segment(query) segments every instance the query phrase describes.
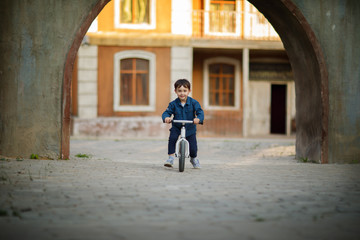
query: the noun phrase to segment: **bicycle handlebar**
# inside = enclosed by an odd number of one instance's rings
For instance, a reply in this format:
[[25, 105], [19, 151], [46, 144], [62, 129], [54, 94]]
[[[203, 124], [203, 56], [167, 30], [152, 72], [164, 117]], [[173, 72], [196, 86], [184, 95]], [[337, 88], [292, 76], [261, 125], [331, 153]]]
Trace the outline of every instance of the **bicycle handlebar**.
[[188, 123], [194, 123], [194, 121], [192, 120], [172, 120], [172, 122], [177, 123], [185, 123], [183, 124]]

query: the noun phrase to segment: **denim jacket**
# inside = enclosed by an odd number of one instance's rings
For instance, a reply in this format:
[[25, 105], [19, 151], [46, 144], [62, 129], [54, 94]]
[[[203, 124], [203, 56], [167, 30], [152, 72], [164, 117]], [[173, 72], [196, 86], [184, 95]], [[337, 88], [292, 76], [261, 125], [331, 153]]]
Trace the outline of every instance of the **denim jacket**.
[[[176, 120], [194, 120], [192, 119], [197, 118], [200, 120], [200, 124], [203, 124], [204, 118], [204, 113], [198, 101], [190, 97], [187, 97], [187, 99], [186, 103], [183, 107], [179, 98], [176, 98], [174, 101], [170, 102], [168, 107], [164, 112], [162, 115], [162, 119], [164, 123], [166, 117], [171, 117], [171, 115], [174, 115], [173, 119]], [[196, 133], [196, 125], [194, 124], [187, 124], [185, 125], [186, 131], [186, 137]], [[172, 127], [169, 131], [174, 131], [179, 134], [181, 133], [181, 129], [182, 125], [179, 123], [172, 123]]]

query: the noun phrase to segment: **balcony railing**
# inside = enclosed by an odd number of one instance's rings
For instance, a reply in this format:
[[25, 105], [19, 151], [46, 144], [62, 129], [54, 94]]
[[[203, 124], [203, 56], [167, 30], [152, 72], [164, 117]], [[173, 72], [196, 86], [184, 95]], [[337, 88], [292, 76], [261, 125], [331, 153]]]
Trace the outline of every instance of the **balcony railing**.
[[193, 37], [198, 38], [221, 38], [249, 40], [264, 40], [281, 41], [278, 35], [271, 25], [263, 15], [255, 13], [251, 13], [231, 11], [216, 11], [194, 10], [192, 16], [192, 29]]

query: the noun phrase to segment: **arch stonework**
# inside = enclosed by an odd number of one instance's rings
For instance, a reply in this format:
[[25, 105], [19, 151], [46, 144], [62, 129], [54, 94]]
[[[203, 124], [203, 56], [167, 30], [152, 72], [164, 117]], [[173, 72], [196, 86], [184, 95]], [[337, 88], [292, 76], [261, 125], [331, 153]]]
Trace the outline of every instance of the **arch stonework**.
[[70, 152], [70, 120], [71, 90], [71, 81], [74, 63], [76, 58], [77, 52], [84, 37], [91, 24], [103, 8], [110, 0], [99, 0], [89, 13], [84, 21], [81, 23], [66, 58], [62, 91], [62, 124], [61, 147], [61, 159], [68, 159]]

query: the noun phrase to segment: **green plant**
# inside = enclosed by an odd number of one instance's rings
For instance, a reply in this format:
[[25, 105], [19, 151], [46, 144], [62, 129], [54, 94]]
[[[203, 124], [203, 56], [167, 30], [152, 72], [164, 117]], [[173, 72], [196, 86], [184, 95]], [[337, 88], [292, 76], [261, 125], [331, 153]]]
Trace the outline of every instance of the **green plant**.
[[81, 158], [89, 158], [90, 156], [86, 154], [83, 154], [79, 153], [75, 155], [76, 157]]
[[315, 160], [313, 160], [306, 158], [308, 157], [303, 158], [305, 157], [301, 157], [299, 160], [300, 162], [307, 163], [319, 163]]
[[30, 159], [39, 159], [39, 158], [38, 154], [31, 154]]

